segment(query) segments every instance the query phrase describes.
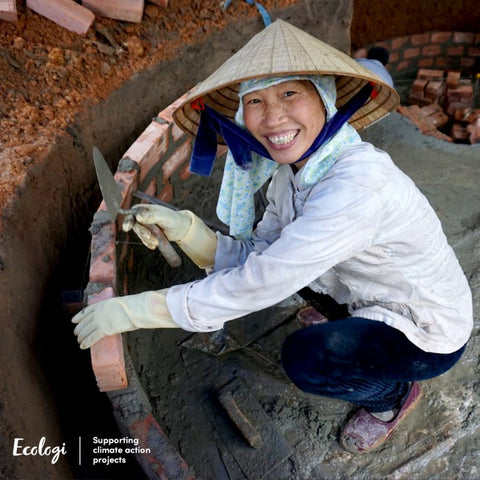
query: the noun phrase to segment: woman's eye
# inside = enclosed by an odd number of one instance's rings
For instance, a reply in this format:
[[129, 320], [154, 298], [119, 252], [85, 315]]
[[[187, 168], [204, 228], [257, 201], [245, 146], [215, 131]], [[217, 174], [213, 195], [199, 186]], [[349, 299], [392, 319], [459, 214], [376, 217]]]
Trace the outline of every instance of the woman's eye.
[[293, 96], [296, 92], [292, 91], [288, 91], [283, 94], [287, 97]]
[[260, 103], [260, 99], [256, 98], [251, 98], [253, 99], [247, 100], [247, 104], [255, 104]]

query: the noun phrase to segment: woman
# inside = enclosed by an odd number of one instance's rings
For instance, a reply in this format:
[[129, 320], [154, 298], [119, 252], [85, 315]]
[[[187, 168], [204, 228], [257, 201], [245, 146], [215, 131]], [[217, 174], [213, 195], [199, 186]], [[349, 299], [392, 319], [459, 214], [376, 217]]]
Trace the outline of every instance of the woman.
[[[174, 115], [179, 126], [197, 135], [190, 169], [208, 175], [215, 155], [217, 139], [221, 135], [229, 147], [217, 211], [220, 218], [230, 226], [231, 237], [210, 231], [191, 211], [175, 212], [159, 206], [136, 206], [135, 222], [127, 222], [152, 249], [148, 225], [156, 224], [199, 266], [208, 270], [206, 279], [153, 292], [111, 299], [88, 307], [73, 319], [81, 348], [87, 348], [104, 336], [141, 328], [181, 328], [191, 331], [212, 331], [221, 329], [225, 322], [271, 306], [304, 288], [329, 295], [342, 304], [348, 304], [350, 317], [299, 329], [286, 339], [282, 351], [283, 368], [294, 383], [306, 392], [349, 401], [361, 407], [344, 428], [339, 442], [350, 452], [366, 452], [381, 445], [419, 401], [421, 391], [417, 381], [441, 375], [460, 359], [473, 326], [471, 296], [467, 281], [429, 203], [410, 180], [393, 163], [387, 154], [362, 141], [353, 126], [363, 127], [387, 114], [398, 104], [398, 95], [377, 77], [346, 56], [283, 21], [276, 22], [255, 37], [195, 90]], [[252, 232], [254, 218], [253, 195], [269, 178], [268, 205], [260, 222]], [[235, 124], [227, 119], [235, 112]]]

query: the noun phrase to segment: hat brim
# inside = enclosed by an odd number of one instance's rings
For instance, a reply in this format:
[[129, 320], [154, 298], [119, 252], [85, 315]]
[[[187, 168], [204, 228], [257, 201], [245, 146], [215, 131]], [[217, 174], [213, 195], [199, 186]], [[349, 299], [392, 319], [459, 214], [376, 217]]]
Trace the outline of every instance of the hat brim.
[[192, 106], [200, 99], [218, 112], [233, 120], [239, 105], [238, 93], [241, 82], [255, 78], [294, 75], [332, 75], [336, 77], [337, 97], [336, 105], [338, 109], [358, 92], [369, 81], [375, 85], [374, 94], [351, 118], [349, 123], [359, 131], [379, 120], [398, 107], [400, 101], [398, 93], [385, 83], [382, 79], [347, 55], [283, 20], [277, 20], [255, 36], [241, 49], [231, 57], [210, 76], [191, 90], [173, 113], [174, 120], [181, 129], [195, 137], [200, 119], [200, 111]]

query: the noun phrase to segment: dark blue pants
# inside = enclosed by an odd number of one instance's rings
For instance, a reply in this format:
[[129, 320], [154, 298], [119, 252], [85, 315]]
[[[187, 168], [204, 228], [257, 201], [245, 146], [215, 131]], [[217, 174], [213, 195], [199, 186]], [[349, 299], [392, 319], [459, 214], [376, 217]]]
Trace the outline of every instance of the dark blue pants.
[[372, 412], [380, 412], [399, 407], [409, 388], [409, 382], [435, 377], [449, 370], [459, 359], [464, 351], [465, 346], [453, 353], [447, 354], [428, 353], [415, 346], [403, 333], [381, 322], [360, 318], [352, 317], [300, 329], [286, 338], [282, 351], [282, 361], [284, 370], [297, 387], [306, 392], [348, 401], [363, 407]]

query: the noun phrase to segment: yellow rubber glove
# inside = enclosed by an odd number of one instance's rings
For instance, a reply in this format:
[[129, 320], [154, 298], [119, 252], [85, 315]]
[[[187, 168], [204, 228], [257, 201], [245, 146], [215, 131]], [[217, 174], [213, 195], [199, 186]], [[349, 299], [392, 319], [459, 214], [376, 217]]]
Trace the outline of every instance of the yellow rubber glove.
[[156, 248], [155, 237], [144, 231], [142, 227], [154, 224], [161, 228], [170, 241], [175, 241], [178, 245], [195, 264], [201, 268], [209, 268], [213, 266], [217, 244], [217, 239], [216, 235], [210, 228], [205, 225], [203, 221], [190, 211], [186, 210], [181, 211], [177, 211], [158, 205], [152, 205], [140, 204], [131, 208], [134, 212], [135, 222], [132, 222], [131, 215], [126, 218], [122, 226], [124, 231], [128, 231], [133, 228], [144, 244], [149, 248]]
[[77, 335], [81, 350], [89, 348], [101, 338], [142, 328], [180, 328], [173, 320], [166, 306], [166, 296], [168, 289], [156, 291], [149, 291], [138, 294], [111, 298], [88, 306], [72, 318], [72, 322], [77, 324], [73, 333]]

